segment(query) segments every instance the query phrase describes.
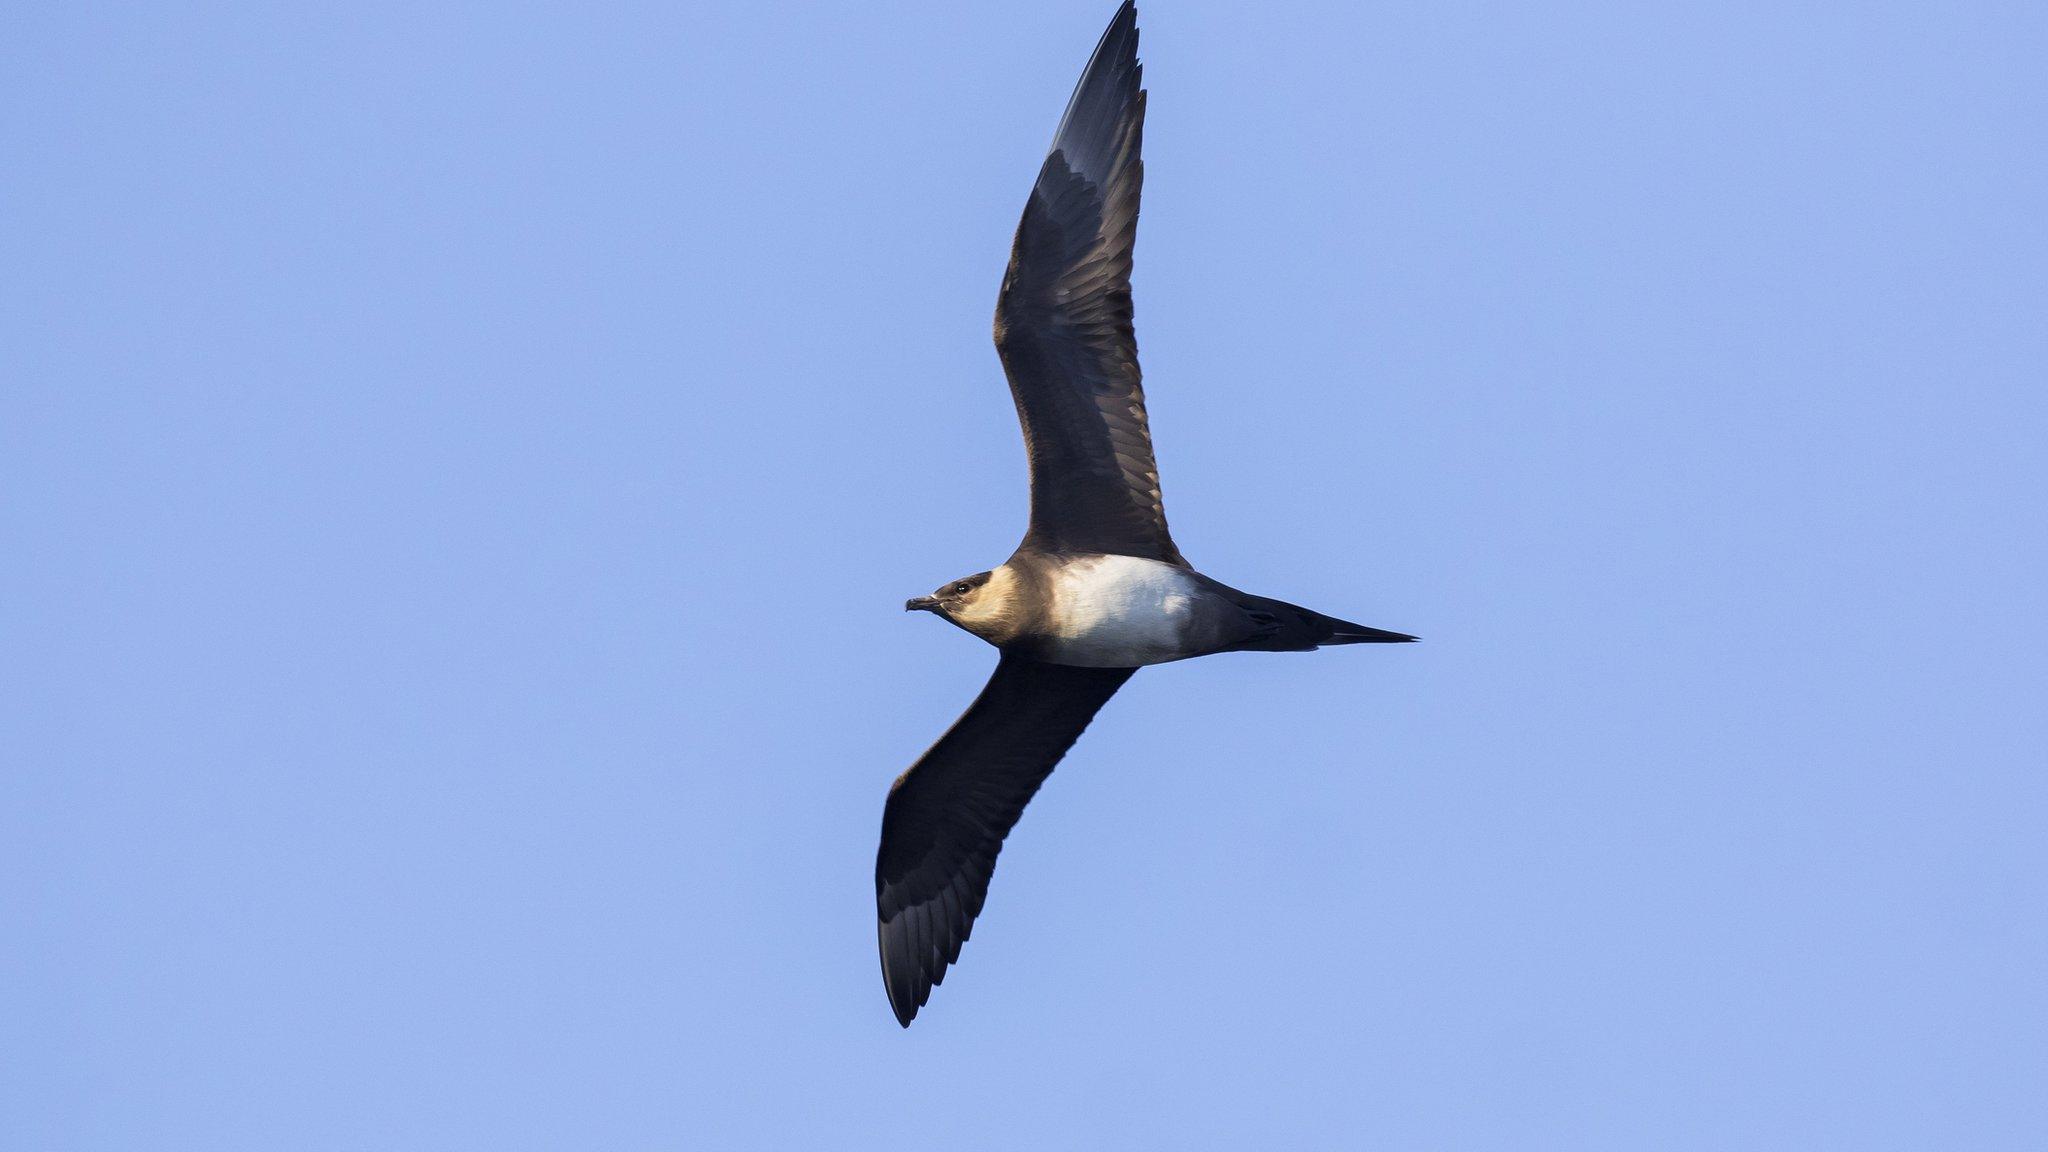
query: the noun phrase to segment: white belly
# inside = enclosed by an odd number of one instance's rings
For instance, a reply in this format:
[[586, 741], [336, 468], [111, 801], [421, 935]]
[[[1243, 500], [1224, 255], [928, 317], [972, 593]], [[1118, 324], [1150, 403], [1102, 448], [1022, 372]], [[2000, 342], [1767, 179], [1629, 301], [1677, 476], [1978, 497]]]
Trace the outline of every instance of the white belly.
[[1183, 569], [1161, 562], [1125, 556], [1108, 555], [1074, 560], [1053, 573], [1046, 653], [1056, 663], [1098, 667], [1132, 667], [1181, 659], [1193, 653], [1187, 641], [1200, 588]]

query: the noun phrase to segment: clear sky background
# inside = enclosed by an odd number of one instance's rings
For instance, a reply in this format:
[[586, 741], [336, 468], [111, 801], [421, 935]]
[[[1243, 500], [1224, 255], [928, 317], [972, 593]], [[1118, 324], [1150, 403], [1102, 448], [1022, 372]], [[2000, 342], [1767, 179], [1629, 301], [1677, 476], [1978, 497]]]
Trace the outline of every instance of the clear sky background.
[[1025, 522], [1024, 461], [988, 327], [1010, 229], [1110, 4], [17, 5], [0, 55], [0, 1145], [12, 1150], [784, 1148], [2040, 1149], [2048, 1139], [2048, 400], [2048, 9], [2029, 3], [1148, 4], [1141, 14], [1151, 109], [1136, 310], [1169, 513], [1189, 557], [1232, 584], [1426, 638], [1421, 645], [1220, 658], [1144, 671], [1105, 711], [1019, 825], [964, 960], [908, 1033], [890, 1018], [875, 961], [871, 866], [885, 787], [979, 690], [993, 653], [902, 600], [1004, 559]]

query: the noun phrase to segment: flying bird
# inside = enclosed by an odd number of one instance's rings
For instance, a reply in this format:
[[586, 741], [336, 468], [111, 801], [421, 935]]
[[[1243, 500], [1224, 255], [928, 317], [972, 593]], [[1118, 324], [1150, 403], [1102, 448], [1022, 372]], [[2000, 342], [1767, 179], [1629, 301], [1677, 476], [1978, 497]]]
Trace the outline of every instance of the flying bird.
[[1022, 426], [1030, 467], [1030, 520], [1024, 539], [1005, 563], [907, 601], [906, 610], [931, 612], [992, 644], [1001, 654], [993, 676], [966, 712], [891, 788], [884, 811], [876, 871], [881, 967], [889, 1001], [899, 1023], [908, 1026], [957, 957], [984, 902], [1000, 846], [1042, 783], [1103, 705], [1142, 666], [1232, 651], [1306, 651], [1325, 645], [1411, 641], [1416, 637], [1345, 622], [1286, 602], [1242, 593], [1194, 570], [1168, 534], [1133, 333], [1130, 277], [1142, 179], [1141, 146], [1144, 106], [1135, 5], [1125, 0], [1099, 42], [1073, 93], [1024, 209], [997, 301], [993, 334]]

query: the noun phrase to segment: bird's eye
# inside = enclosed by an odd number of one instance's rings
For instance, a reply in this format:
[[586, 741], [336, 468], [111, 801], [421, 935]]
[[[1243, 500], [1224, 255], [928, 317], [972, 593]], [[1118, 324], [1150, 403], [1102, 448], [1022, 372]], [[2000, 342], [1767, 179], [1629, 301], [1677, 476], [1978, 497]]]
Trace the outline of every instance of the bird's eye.
[[967, 583], [963, 582], [954, 586], [953, 591], [956, 595], [964, 595], [971, 590], [971, 586]]

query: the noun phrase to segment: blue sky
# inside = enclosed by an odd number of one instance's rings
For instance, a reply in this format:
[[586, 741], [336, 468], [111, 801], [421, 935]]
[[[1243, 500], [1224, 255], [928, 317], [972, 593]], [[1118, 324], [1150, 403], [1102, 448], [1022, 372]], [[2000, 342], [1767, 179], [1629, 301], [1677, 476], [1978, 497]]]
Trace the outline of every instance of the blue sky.
[[1113, 5], [65, 5], [17, 11], [0, 53], [0, 734], [0, 1146], [23, 1149], [1078, 1148], [2038, 1149], [2048, 1130], [2048, 624], [2045, 620], [2048, 12], [2036, 4], [1150, 4], [1141, 12], [1151, 109], [1136, 309], [1169, 514], [1187, 555], [1226, 582], [1426, 638], [1422, 645], [1228, 657], [1144, 671], [1106, 710], [1019, 825], [964, 960], [908, 1033], [891, 1020], [875, 967], [871, 864], [884, 789], [978, 690], [992, 653], [901, 601], [1005, 557], [1024, 526], [1023, 454], [987, 331], [1008, 236], [1070, 86]]

